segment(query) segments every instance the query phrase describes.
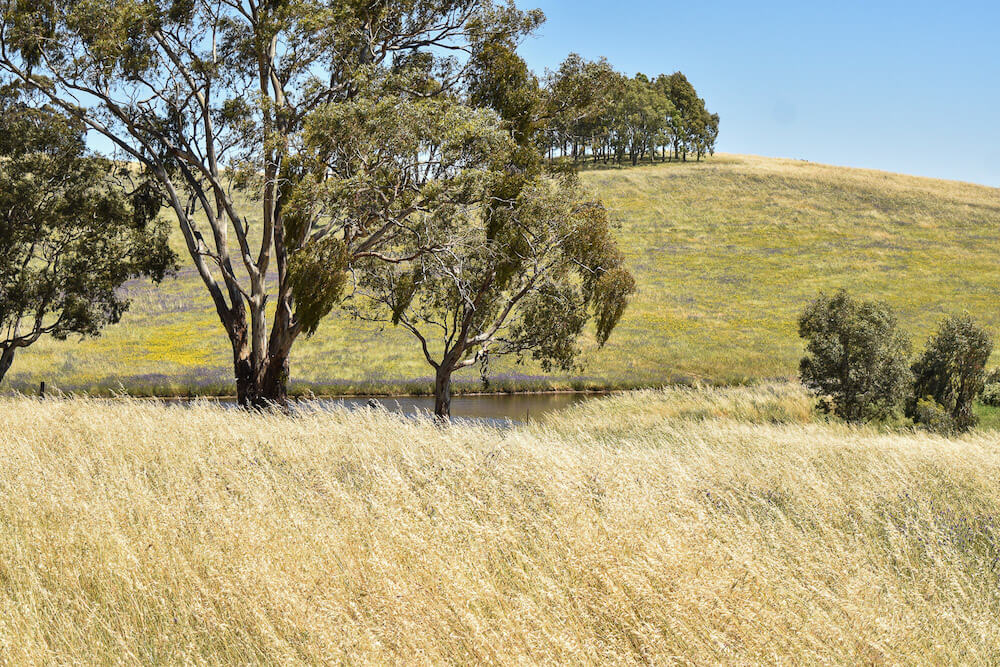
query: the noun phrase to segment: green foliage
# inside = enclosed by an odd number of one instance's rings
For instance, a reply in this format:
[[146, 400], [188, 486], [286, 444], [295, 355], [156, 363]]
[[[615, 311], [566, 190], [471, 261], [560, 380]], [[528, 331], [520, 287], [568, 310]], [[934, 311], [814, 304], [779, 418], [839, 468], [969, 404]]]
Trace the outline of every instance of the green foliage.
[[807, 341], [807, 355], [800, 362], [800, 376], [803, 384], [821, 399], [820, 407], [849, 422], [891, 419], [897, 414], [906, 396], [912, 376], [907, 364], [911, 344], [898, 327], [896, 317], [888, 306], [881, 302], [857, 300], [842, 289], [831, 297], [823, 294], [808, 306], [799, 318], [799, 335]]
[[387, 303], [391, 310], [391, 316], [390, 320], [393, 325], [399, 325], [402, 318], [405, 312], [411, 305], [416, 294], [418, 286], [418, 281], [416, 276], [416, 272], [408, 272], [403, 274], [391, 285], [387, 294]]
[[321, 240], [311, 243], [292, 254], [289, 262], [287, 281], [294, 297], [295, 317], [307, 337], [312, 336], [317, 330], [321, 321], [341, 300], [347, 281], [348, 256], [345, 245], [339, 238], [327, 237]]
[[980, 398], [981, 402], [986, 405], [992, 407], [1000, 407], [1000, 383], [996, 382], [985, 383]]
[[[444, 96], [419, 101], [396, 95], [374, 100], [367, 97], [320, 107], [308, 118], [304, 138], [313, 160], [324, 169], [325, 177], [316, 183], [310, 195], [327, 222], [311, 226], [312, 233], [326, 233], [343, 227], [350, 238], [375, 233], [380, 247], [395, 251], [400, 243], [415, 245], [414, 250], [428, 249], [444, 241], [451, 232], [452, 221], [462, 217], [479, 198], [486, 180], [499, 178], [497, 156], [507, 156], [512, 140], [502, 129], [494, 111], [472, 108]], [[438, 220], [433, 226], [426, 223], [428, 215]], [[393, 230], [378, 231], [389, 225]]]
[[367, 266], [361, 273], [361, 288], [370, 306], [356, 310], [360, 317], [399, 324], [419, 340], [426, 360], [434, 367], [445, 393], [452, 373], [480, 362], [485, 378], [494, 357], [512, 356], [520, 360], [533, 359], [544, 371], [573, 369], [580, 354], [579, 340], [590, 318], [596, 317], [599, 341], [603, 343], [617, 324], [634, 289], [634, 282], [614, 241], [604, 207], [586, 196], [574, 181], [538, 178], [527, 181], [513, 204], [503, 208], [505, 225], [494, 234], [484, 212], [496, 210], [489, 179], [484, 179], [478, 205], [459, 217], [430, 217], [427, 223], [449, 227], [452, 242], [415, 259], [416, 268], [388, 265]]
[[609, 109], [611, 120], [610, 128], [617, 162], [621, 161], [626, 152], [632, 165], [636, 165], [646, 152], [654, 150], [658, 143], [662, 143], [663, 133], [671, 116], [676, 115], [676, 111], [669, 99], [651, 85], [646, 77], [640, 75], [632, 79], [623, 79], [618, 96], [615, 96]]
[[694, 153], [699, 159], [706, 154], [713, 154], [719, 128], [719, 116], [708, 112], [703, 101], [683, 74], [661, 75], [652, 80], [641, 73], [631, 78], [617, 72], [604, 60], [590, 62], [572, 53], [548, 79], [546, 88], [549, 122], [547, 147], [551, 155], [558, 153], [576, 162], [590, 154], [594, 161], [622, 163], [626, 158], [633, 165], [646, 158], [655, 159], [657, 150], [662, 148], [661, 159], [665, 161], [670, 157], [686, 160], [688, 153]]
[[[492, 109], [499, 115], [511, 133], [516, 144], [523, 146], [530, 144], [538, 127], [538, 116], [543, 100], [538, 81], [512, 45], [500, 43], [489, 43], [476, 50], [470, 63], [467, 78], [469, 89], [469, 104], [474, 107]], [[538, 152], [529, 150], [518, 153], [515, 164], [523, 169], [531, 169], [539, 160]]]
[[592, 297], [594, 305], [596, 324], [596, 336], [598, 345], [605, 346], [612, 332], [624, 315], [629, 299], [636, 289], [635, 279], [629, 270], [622, 263], [618, 263], [613, 268], [602, 271], [594, 286]]
[[553, 282], [543, 284], [525, 297], [519, 307], [518, 318], [507, 337], [508, 344], [522, 354], [529, 352], [532, 357], [546, 373], [556, 369], [569, 371], [574, 369], [580, 352], [577, 342], [587, 322], [587, 309], [579, 291], [569, 284]]
[[105, 325], [118, 322], [130, 303], [118, 290], [126, 281], [143, 276], [159, 281], [174, 266], [175, 256], [169, 247], [167, 228], [153, 220], [159, 209], [157, 190], [145, 181], [130, 194], [111, 180], [112, 164], [85, 153], [82, 127], [49, 107], [30, 106], [14, 87], [0, 88], [0, 239], [0, 331], [6, 332], [0, 340], [0, 380], [10, 364], [15, 350], [34, 344], [44, 334], [61, 340], [72, 334], [96, 336]]
[[599, 345], [603, 346], [623, 315], [629, 299], [635, 291], [635, 279], [625, 266], [623, 256], [613, 235], [607, 209], [600, 200], [584, 199], [577, 203], [572, 217], [573, 229], [564, 239], [564, 250], [571, 257], [577, 268], [585, 301], [593, 306], [596, 323], [596, 337]]
[[[528, 291], [533, 299], [520, 312], [500, 350], [520, 354], [531, 349], [533, 358], [547, 371], [553, 367], [570, 368], [579, 351], [575, 344], [589, 318], [595, 317], [597, 344], [604, 344], [622, 316], [636, 285], [614, 238], [606, 210], [602, 203], [587, 196], [572, 180], [538, 184], [524, 191], [517, 207], [517, 229], [528, 229], [533, 253], [527, 265], [535, 272], [540, 264], [549, 267], [547, 275], [539, 274], [538, 292]], [[539, 299], [550, 302], [548, 306], [540, 307]]]
[[985, 377], [985, 366], [992, 352], [993, 344], [990, 335], [975, 323], [971, 316], [966, 315], [947, 318], [935, 334], [930, 338], [924, 351], [912, 367], [914, 378], [913, 394], [906, 413], [918, 423], [925, 423], [919, 405], [921, 400], [926, 399], [937, 404], [948, 414], [954, 430], [965, 431], [975, 426], [974, 402], [983, 389]]
[[924, 397], [914, 401], [913, 406], [909, 411], [909, 415], [914, 423], [931, 432], [946, 436], [961, 431], [951, 412], [931, 397]]

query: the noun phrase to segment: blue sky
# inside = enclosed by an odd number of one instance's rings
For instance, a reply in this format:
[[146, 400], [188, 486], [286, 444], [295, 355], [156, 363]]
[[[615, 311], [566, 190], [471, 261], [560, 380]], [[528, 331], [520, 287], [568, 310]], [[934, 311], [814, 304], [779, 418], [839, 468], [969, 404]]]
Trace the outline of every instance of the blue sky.
[[1000, 187], [1000, 0], [941, 2], [890, 0], [749, 1], [735, 0], [636, 0], [614, 3], [591, 0], [516, 0], [521, 8], [540, 7], [549, 18], [539, 34], [525, 42], [521, 52], [536, 71], [554, 68], [571, 50], [592, 59], [605, 55], [618, 70], [632, 74], [684, 71], [721, 120], [720, 151], [786, 157], [974, 182]]

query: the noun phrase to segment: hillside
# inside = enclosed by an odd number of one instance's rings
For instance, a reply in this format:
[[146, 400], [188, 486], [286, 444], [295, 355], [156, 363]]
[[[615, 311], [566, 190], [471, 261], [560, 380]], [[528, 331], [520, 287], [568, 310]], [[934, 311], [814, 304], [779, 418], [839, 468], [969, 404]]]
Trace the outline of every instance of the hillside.
[[[966, 309], [1000, 333], [1000, 189], [782, 159], [721, 155], [705, 162], [585, 171], [582, 179], [606, 200], [620, 226], [619, 237], [638, 280], [639, 293], [605, 350], [587, 349], [584, 369], [576, 376], [543, 377], [534, 366], [501, 365], [493, 387], [501, 389], [647, 386], [694, 379], [725, 383], [793, 376], [802, 349], [795, 330], [796, 313], [820, 290], [843, 287], [890, 301], [914, 337], [917, 348], [941, 316]], [[65, 389], [112, 390], [122, 386], [135, 393], [230, 392], [230, 353], [214, 312], [194, 270], [187, 268], [157, 290], [137, 285], [130, 288], [136, 302], [123, 321], [96, 340], [40, 343], [19, 357], [4, 389], [34, 387], [40, 379]], [[429, 371], [411, 340], [396, 329], [383, 331], [341, 316], [327, 320], [313, 340], [300, 341], [292, 360], [292, 388], [329, 392], [428, 390]], [[466, 375], [468, 388], [478, 388], [478, 374]]]
[[647, 391], [600, 400], [512, 431], [407, 420], [378, 410], [317, 412], [299, 417], [237, 413], [202, 403], [186, 409], [134, 402], [0, 400], [0, 662], [19, 664], [78, 663], [201, 664], [375, 663], [626, 664], [996, 664], [1000, 659], [998, 560], [1000, 556], [1000, 452], [994, 435], [979, 433], [952, 440], [912, 433], [890, 434], [812, 422], [807, 397], [793, 386], [748, 389]]

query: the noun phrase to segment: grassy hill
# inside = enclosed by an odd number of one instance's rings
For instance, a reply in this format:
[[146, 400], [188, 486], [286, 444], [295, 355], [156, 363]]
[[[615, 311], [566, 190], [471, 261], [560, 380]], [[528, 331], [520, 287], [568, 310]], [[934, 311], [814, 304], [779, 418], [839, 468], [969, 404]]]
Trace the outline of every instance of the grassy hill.
[[813, 422], [808, 398], [794, 385], [735, 389], [651, 391], [616, 395], [511, 431], [410, 421], [381, 411], [321, 412], [298, 417], [237, 413], [202, 403], [188, 409], [132, 402], [0, 400], [0, 662], [13, 664], [112, 663], [165, 664], [606, 664], [997, 664], [1000, 660], [1000, 531], [1000, 451], [994, 434], [977, 433], [952, 440], [910, 432], [894, 434]]
[[[778, 159], [723, 154], [705, 162], [586, 171], [582, 179], [606, 200], [620, 226], [619, 237], [638, 280], [639, 292], [610, 344], [600, 352], [589, 346], [579, 375], [544, 377], [535, 366], [501, 365], [494, 387], [503, 389], [635, 387], [698, 379], [723, 383], [793, 376], [802, 349], [795, 330], [796, 314], [819, 291], [843, 287], [891, 302], [919, 346], [941, 316], [967, 309], [997, 333], [1000, 327], [1000, 190], [981, 186]], [[136, 302], [122, 323], [95, 340], [40, 343], [20, 356], [9, 376], [9, 387], [30, 388], [42, 379], [66, 389], [113, 390], [120, 386], [137, 393], [230, 392], [229, 349], [206, 294], [192, 268], [155, 290], [139, 284], [130, 288]], [[329, 392], [428, 390], [429, 371], [410, 339], [398, 330], [382, 330], [342, 317], [329, 318], [314, 339], [298, 343], [291, 362], [294, 387]], [[468, 388], [479, 386], [475, 372], [468, 374]]]

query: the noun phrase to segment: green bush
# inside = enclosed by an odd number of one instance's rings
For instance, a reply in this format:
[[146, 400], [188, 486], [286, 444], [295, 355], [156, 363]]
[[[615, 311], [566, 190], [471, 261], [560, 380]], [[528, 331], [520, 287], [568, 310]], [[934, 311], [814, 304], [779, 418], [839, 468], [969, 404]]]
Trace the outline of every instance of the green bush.
[[981, 400], [983, 404], [993, 407], [1000, 407], [1000, 382], [986, 383], [981, 396]]
[[957, 424], [948, 411], [940, 404], [930, 397], [926, 397], [915, 401], [912, 411], [912, 417], [914, 422], [929, 431], [943, 435], [949, 435], [958, 431]]
[[948, 317], [941, 325], [939, 329], [929, 340], [924, 352], [913, 365], [914, 382], [913, 393], [907, 408], [907, 415], [919, 424], [923, 424], [918, 406], [920, 399], [929, 398], [941, 406], [951, 417], [956, 431], [967, 431], [978, 422], [973, 410], [974, 402], [983, 390], [985, 378], [985, 366], [991, 355], [993, 345], [990, 335], [975, 323], [970, 315]]
[[888, 306], [881, 302], [858, 300], [842, 290], [830, 297], [822, 294], [804, 310], [799, 320], [799, 335], [807, 341], [807, 355], [800, 362], [800, 376], [803, 384], [819, 398], [819, 409], [831, 412], [849, 422], [858, 422], [891, 419], [899, 415], [912, 378], [908, 358], [911, 347], [909, 340], [898, 328], [896, 317]]

